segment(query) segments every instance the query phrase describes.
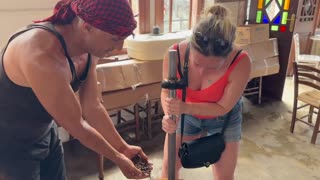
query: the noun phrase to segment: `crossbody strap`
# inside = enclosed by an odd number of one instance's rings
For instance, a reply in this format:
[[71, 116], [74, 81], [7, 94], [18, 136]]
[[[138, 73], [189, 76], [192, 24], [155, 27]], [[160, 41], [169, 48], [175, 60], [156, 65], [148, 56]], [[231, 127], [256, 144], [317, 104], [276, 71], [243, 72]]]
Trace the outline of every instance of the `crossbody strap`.
[[[186, 89], [188, 86], [188, 65], [189, 61], [190, 47], [190, 41], [187, 46], [184, 59], [186, 60], [184, 60], [183, 75], [183, 80], [185, 84], [184, 88], [182, 90], [182, 101], [185, 102], [186, 98]], [[180, 144], [182, 144], [183, 140], [182, 139], [183, 139], [184, 123], [185, 114], [182, 114], [181, 116], [181, 140]], [[179, 61], [180, 63], [180, 60]]]

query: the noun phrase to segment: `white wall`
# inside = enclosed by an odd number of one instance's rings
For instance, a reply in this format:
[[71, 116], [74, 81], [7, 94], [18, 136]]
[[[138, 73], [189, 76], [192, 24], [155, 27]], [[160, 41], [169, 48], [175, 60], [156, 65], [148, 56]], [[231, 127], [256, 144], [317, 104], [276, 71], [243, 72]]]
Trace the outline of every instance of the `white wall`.
[[51, 15], [55, 4], [58, 0], [0, 0], [0, 23], [1, 21], [0, 30], [0, 49], [5, 45], [8, 39], [14, 32], [23, 27], [29, 24], [34, 20], [42, 19]]

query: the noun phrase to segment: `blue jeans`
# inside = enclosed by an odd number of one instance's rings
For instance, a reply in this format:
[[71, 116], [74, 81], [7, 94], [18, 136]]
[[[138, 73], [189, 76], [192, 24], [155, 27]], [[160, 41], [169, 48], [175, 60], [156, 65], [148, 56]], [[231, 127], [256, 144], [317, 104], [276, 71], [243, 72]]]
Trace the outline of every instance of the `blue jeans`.
[[[240, 141], [241, 137], [241, 133], [242, 113], [242, 100], [240, 99], [235, 105], [230, 112], [222, 116], [217, 117], [210, 119], [198, 119], [198, 118], [191, 115], [185, 115], [184, 124], [184, 130], [183, 135], [186, 136], [194, 136], [202, 134], [203, 132], [207, 132], [208, 134], [209, 135], [221, 132], [223, 125], [223, 124], [228, 116], [229, 114], [230, 116], [229, 123], [224, 133], [224, 137], [226, 142], [236, 142]], [[180, 119], [179, 124], [179, 125], [176, 132], [179, 136], [181, 133], [181, 121]]]

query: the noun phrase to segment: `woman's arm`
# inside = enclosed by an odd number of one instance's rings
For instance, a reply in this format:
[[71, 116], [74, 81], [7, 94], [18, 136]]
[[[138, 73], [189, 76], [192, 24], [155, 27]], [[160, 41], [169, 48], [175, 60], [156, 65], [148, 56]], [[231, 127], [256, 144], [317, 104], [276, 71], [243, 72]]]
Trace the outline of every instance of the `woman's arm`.
[[[162, 108], [164, 112], [165, 115], [168, 115], [167, 109], [164, 103], [166, 102], [164, 101], [168, 98], [169, 90], [167, 89], [162, 88], [161, 91], [161, 102]], [[163, 67], [162, 78], [163, 80], [167, 80], [168, 78], [168, 71], [169, 73], [168, 68], [169, 70], [168, 65], [168, 53], [166, 53], [166, 55], [164, 57], [163, 61], [163, 65], [162, 69]], [[172, 47], [168, 48], [171, 49], [171, 48]]]

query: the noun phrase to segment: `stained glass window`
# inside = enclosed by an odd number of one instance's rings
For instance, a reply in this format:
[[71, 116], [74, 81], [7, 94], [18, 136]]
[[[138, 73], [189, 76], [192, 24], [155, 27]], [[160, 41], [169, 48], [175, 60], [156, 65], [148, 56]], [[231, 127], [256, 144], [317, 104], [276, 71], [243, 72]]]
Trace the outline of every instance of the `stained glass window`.
[[278, 31], [279, 30], [279, 26], [275, 25], [272, 25], [271, 28], [272, 31]]
[[[287, 22], [288, 16], [288, 12], [290, 5], [290, 0], [258, 0], [257, 6], [256, 23], [269, 23], [270, 25], [270, 30], [272, 31], [276, 31], [285, 32], [289, 29], [285, 26], [287, 26], [288, 20]], [[312, 11], [312, 8], [307, 5], [311, 4], [312, 7], [312, 5], [315, 0], [303, 0], [306, 1], [312, 2], [308, 4], [307, 3], [306, 7], [309, 7], [310, 11]], [[305, 19], [310, 19], [310, 17], [305, 17]]]
[[282, 9], [286, 10], [289, 10], [290, 2], [290, 0], [284, 0], [285, 4], [284, 2], [284, 8]]
[[266, 8], [266, 12], [271, 22], [274, 18], [275, 18], [280, 11], [280, 9], [276, 1], [277, 0], [272, 0], [272, 1]]
[[274, 23], [276, 24], [280, 24], [281, 16], [279, 15], [275, 18]]
[[280, 32], [285, 32], [287, 28], [286, 26], [280, 26]]
[[289, 12], [283, 12], [283, 14], [281, 24], [285, 25], [287, 23], [288, 13]]
[[263, 5], [263, 0], [258, 0], [258, 9], [262, 9]]
[[266, 0], [265, 3], [266, 6], [270, 1], [271, 0]]
[[256, 21], [257, 23], [261, 23], [261, 21], [262, 11], [260, 10], [257, 11]]
[[263, 17], [263, 23], [269, 23], [268, 17], [265, 15]]

